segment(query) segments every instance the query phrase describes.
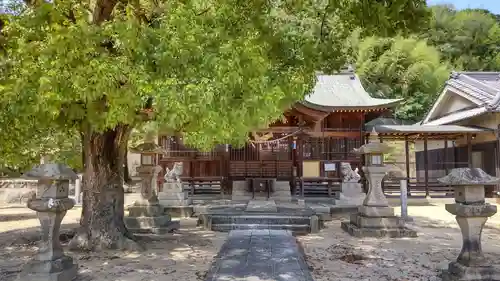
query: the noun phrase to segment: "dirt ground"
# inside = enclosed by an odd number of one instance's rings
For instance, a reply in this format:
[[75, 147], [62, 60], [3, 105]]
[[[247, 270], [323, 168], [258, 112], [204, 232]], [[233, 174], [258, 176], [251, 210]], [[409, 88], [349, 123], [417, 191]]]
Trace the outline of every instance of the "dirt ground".
[[[79, 266], [79, 275], [76, 281], [149, 281], [180, 280], [187, 281], [204, 280], [204, 276], [217, 252], [227, 236], [225, 233], [216, 233], [202, 230], [196, 227], [196, 220], [191, 219], [181, 221], [181, 230], [171, 234], [153, 237], [147, 244], [147, 251], [138, 253], [127, 253], [112, 251], [97, 253], [84, 253], [66, 252], [71, 255]], [[26, 208], [0, 208], [0, 281], [11, 281], [15, 280], [24, 263], [30, 259], [37, 250], [35, 241], [39, 240], [39, 224], [34, 212]], [[70, 210], [63, 221], [62, 231], [76, 227], [80, 214], [80, 210]]]
[[[339, 218], [327, 223], [326, 227], [317, 234], [300, 237], [299, 240], [303, 247], [309, 264], [316, 281], [349, 281], [353, 280], [366, 281], [437, 281], [442, 270], [447, 268], [449, 262], [455, 260], [461, 249], [462, 237], [454, 216], [446, 212], [443, 204], [434, 206], [409, 206], [409, 213], [415, 220], [407, 225], [418, 231], [418, 238], [384, 239], [360, 239], [352, 237], [341, 230], [339, 221], [346, 218]], [[498, 259], [500, 255], [500, 225], [499, 215], [495, 215], [486, 224], [482, 237], [483, 251], [491, 263], [500, 266]]]
[[[409, 213], [415, 220], [408, 225], [419, 232], [419, 238], [391, 239], [359, 239], [349, 236], [340, 229], [340, 217], [328, 223], [320, 233], [299, 237], [315, 280], [322, 281], [372, 280], [377, 281], [425, 281], [440, 280], [439, 276], [440, 270], [446, 268], [448, 263], [458, 255], [461, 245], [461, 234], [453, 216], [444, 210], [444, 205], [434, 206], [410, 206]], [[81, 253], [67, 252], [79, 264], [79, 276], [77, 280], [94, 281], [153, 281], [174, 280], [191, 281], [204, 280], [204, 276], [218, 250], [228, 234], [204, 231], [196, 227], [194, 219], [181, 221], [182, 229], [178, 232], [153, 239], [147, 244], [148, 251], [137, 253], [108, 252], [94, 253]], [[34, 212], [26, 208], [0, 207], [0, 281], [14, 281], [24, 263], [31, 258], [36, 251], [36, 242], [39, 238], [39, 223]], [[500, 254], [500, 222], [499, 215], [495, 215], [488, 223], [483, 234], [483, 247], [485, 254], [494, 264]], [[79, 208], [68, 212], [63, 222], [63, 231], [76, 226], [80, 213]]]

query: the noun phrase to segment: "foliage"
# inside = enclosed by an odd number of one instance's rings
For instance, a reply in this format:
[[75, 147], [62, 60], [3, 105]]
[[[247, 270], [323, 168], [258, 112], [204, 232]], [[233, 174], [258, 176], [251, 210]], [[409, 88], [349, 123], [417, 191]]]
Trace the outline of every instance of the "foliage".
[[435, 100], [448, 76], [450, 71], [448, 65], [441, 62], [439, 52], [424, 41], [413, 38], [394, 37], [390, 38], [368, 37], [361, 41], [357, 50], [356, 64], [357, 70], [367, 91], [379, 97], [390, 98], [402, 98], [401, 106], [394, 112], [397, 118], [417, 121], [422, 117]]
[[[314, 72], [321, 62], [330, 69], [338, 69], [345, 61], [342, 51], [336, 51], [350, 31], [357, 28], [373, 33], [391, 34], [403, 28], [415, 28], [425, 19], [424, 1], [299, 1], [295, 2], [254, 0], [245, 2], [230, 0], [168, 2], [158, 1], [98, 1], [94, 3], [66, 0], [53, 3], [35, 1], [12, 17], [4, 30], [8, 38], [8, 60], [11, 66], [2, 78], [1, 101], [8, 105], [9, 113], [2, 111], [0, 118], [0, 128], [6, 128], [12, 138], [24, 140], [51, 129], [63, 128], [78, 129], [81, 123], [91, 124], [93, 130], [98, 132], [123, 124], [138, 124], [138, 113], [151, 99], [157, 123], [172, 131], [185, 131], [187, 143], [209, 150], [215, 143], [243, 143], [252, 129], [266, 125], [281, 114], [282, 110], [307, 93], [314, 81]], [[18, 126], [6, 126], [14, 118], [18, 120]], [[377, 13], [366, 13], [368, 6], [376, 8]], [[105, 16], [105, 7], [111, 8], [112, 12]], [[416, 14], [409, 19], [404, 14]]]
[[466, 10], [458, 11], [450, 6], [432, 6], [432, 17], [428, 28], [422, 33], [421, 37], [428, 40], [428, 43], [436, 47], [442, 54], [444, 59], [450, 61], [456, 70], [479, 71], [500, 71], [500, 25], [499, 16], [484, 10]]

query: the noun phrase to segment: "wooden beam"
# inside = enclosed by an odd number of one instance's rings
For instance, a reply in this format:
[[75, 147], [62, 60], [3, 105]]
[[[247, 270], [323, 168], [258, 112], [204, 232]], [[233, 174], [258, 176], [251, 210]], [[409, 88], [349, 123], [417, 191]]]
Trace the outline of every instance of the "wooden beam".
[[[496, 176], [499, 177], [500, 177], [500, 123], [497, 127], [496, 132], [496, 149], [495, 158]], [[496, 190], [497, 192], [500, 191], [500, 184], [496, 185]]]
[[304, 133], [310, 136], [315, 137], [336, 137], [340, 138], [344, 137], [349, 138], [355, 138], [359, 137], [359, 132], [355, 131], [332, 131], [316, 132], [308, 130], [304, 131]]
[[427, 134], [424, 134], [424, 175], [425, 191], [426, 197], [430, 197], [429, 185], [428, 164], [428, 143]]
[[472, 136], [471, 134], [467, 134], [467, 147], [468, 167], [471, 168], [472, 168]]
[[444, 163], [445, 161], [444, 166], [445, 173], [447, 176], [448, 172], [448, 138], [449, 137], [445, 136], [444, 143]]
[[411, 196], [411, 194], [410, 185], [408, 184], [410, 180], [410, 160], [409, 145], [408, 136], [405, 136], [405, 157], [406, 171], [407, 189], [407, 195], [410, 196]]

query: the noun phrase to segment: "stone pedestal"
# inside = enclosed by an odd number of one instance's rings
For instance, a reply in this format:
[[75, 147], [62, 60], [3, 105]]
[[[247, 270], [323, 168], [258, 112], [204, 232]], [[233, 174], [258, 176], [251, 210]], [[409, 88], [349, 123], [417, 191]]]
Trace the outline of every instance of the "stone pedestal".
[[78, 266], [74, 263], [72, 258], [65, 255], [59, 240], [59, 234], [61, 223], [67, 211], [73, 207], [75, 203], [73, 199], [68, 198], [69, 192], [69, 184], [70, 180], [75, 180], [78, 176], [68, 167], [57, 164], [43, 164], [36, 167], [24, 175], [25, 177], [38, 179], [36, 198], [28, 200], [28, 208], [36, 211], [41, 225], [42, 238], [39, 251], [32, 260], [25, 265], [18, 277], [17, 281], [68, 281], [73, 280], [77, 277]]
[[438, 179], [440, 182], [451, 185], [456, 185], [455, 190], [455, 204], [446, 204], [446, 210], [455, 216], [461, 230], [463, 238], [463, 243], [461, 251], [456, 261], [450, 263], [447, 271], [443, 273], [443, 280], [468, 280], [472, 281], [487, 280], [500, 280], [500, 267], [493, 265], [493, 261], [486, 260], [483, 254], [481, 244], [481, 236], [482, 230], [488, 218], [494, 215], [497, 211], [497, 206], [485, 203], [484, 189], [484, 185], [497, 184], [500, 180], [490, 176], [480, 169], [460, 168], [458, 169], [453, 169], [450, 174], [445, 177]]
[[362, 168], [368, 180], [369, 186], [368, 194], [364, 200], [363, 205], [358, 208], [358, 213], [350, 215], [350, 221], [341, 223], [342, 228], [350, 234], [357, 237], [389, 237], [393, 238], [402, 237], [416, 237], [417, 235], [415, 231], [405, 227], [405, 222], [399, 217], [395, 216], [393, 208], [389, 207], [387, 199], [383, 193], [381, 186], [381, 181], [385, 175], [386, 167], [377, 167], [373, 166]]
[[346, 207], [361, 206], [366, 198], [366, 194], [362, 190], [362, 184], [355, 182], [341, 182], [341, 191], [338, 196], [335, 200], [335, 206]]
[[182, 182], [167, 182], [163, 184], [163, 190], [159, 194], [159, 201], [164, 207], [165, 212], [175, 217], [190, 217], [193, 213], [192, 200], [188, 196], [188, 191], [184, 191]]
[[383, 179], [389, 169], [383, 165], [383, 154], [389, 151], [390, 147], [383, 143], [381, 143], [377, 133], [373, 131], [367, 144], [364, 145], [359, 149], [354, 152], [364, 155], [367, 165], [362, 168], [368, 181], [369, 189], [362, 206], [360, 206], [357, 213], [351, 215], [350, 221], [341, 223], [342, 228], [350, 234], [357, 237], [417, 237], [416, 231], [406, 228], [402, 219], [394, 215], [393, 208], [389, 207], [388, 201], [383, 192], [381, 185]]
[[142, 180], [141, 183], [141, 199], [137, 200], [133, 205], [128, 208], [129, 214], [124, 219], [125, 224], [132, 233], [144, 233], [163, 234], [179, 228], [179, 222], [172, 221], [170, 215], [165, 214], [163, 207], [159, 202], [156, 189], [157, 175], [162, 171], [161, 167], [157, 166], [140, 166], [137, 170]]

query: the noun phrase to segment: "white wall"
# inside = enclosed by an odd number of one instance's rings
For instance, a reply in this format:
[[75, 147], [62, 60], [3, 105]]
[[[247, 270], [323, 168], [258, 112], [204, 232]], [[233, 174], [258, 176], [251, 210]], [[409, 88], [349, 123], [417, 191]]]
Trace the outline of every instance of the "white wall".
[[136, 169], [140, 164], [140, 155], [141, 154], [128, 152], [127, 159], [127, 163], [129, 171], [129, 175], [132, 177], [133, 177], [137, 176], [137, 172]]

